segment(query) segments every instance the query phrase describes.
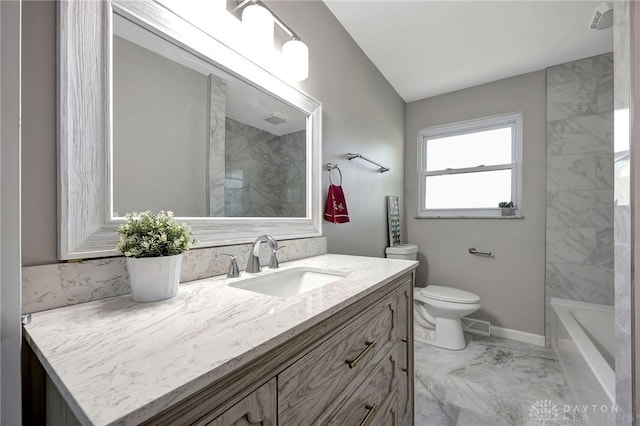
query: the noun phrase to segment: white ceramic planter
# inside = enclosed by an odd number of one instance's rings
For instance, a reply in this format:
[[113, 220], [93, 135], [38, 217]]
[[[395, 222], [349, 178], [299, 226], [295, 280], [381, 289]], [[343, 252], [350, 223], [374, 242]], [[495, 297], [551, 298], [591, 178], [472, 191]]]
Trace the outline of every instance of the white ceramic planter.
[[176, 296], [178, 291], [183, 254], [161, 257], [136, 258], [127, 257], [127, 263], [133, 300], [139, 302], [151, 302], [171, 298]]

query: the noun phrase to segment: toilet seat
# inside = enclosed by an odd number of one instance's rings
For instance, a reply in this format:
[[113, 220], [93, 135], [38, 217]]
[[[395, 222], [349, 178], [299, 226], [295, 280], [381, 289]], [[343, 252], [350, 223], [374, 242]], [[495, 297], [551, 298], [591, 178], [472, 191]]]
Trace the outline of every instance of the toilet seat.
[[422, 301], [423, 298], [436, 300], [444, 302], [466, 304], [474, 304], [480, 302], [480, 297], [470, 292], [454, 288], [434, 285], [430, 285], [424, 288], [415, 288], [414, 298]]

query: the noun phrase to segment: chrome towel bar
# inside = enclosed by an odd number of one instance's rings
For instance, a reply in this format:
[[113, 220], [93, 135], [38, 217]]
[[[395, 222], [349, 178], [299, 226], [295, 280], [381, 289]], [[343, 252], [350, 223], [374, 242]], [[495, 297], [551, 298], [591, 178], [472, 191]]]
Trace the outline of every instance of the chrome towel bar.
[[474, 248], [470, 248], [469, 247], [468, 252], [473, 255], [486, 256], [492, 256], [492, 252], [485, 252], [479, 251]]
[[359, 158], [371, 163], [379, 167], [380, 167], [379, 172], [382, 173], [386, 172], [391, 170], [389, 168], [384, 166], [357, 153], [347, 153], [347, 156], [346, 154], [348, 160], [351, 160], [355, 158]]

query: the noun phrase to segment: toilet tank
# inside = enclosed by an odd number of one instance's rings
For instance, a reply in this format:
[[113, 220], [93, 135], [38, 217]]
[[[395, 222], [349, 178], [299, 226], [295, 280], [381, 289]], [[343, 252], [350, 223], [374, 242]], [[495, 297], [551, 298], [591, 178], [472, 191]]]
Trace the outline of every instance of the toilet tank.
[[386, 248], [386, 257], [392, 259], [417, 260], [418, 246], [414, 244], [401, 244], [395, 246]]

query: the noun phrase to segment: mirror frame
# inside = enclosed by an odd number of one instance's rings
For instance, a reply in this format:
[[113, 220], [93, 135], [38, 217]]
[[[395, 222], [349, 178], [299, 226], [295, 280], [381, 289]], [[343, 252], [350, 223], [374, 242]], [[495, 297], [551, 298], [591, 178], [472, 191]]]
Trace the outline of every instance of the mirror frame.
[[198, 243], [195, 247], [222, 246], [252, 242], [258, 235], [269, 234], [278, 240], [322, 236], [322, 226], [320, 188], [321, 176], [321, 104], [189, 23], [183, 18], [154, 1], [101, 0], [97, 1], [65, 1], [58, 4], [58, 257], [62, 260], [114, 256], [121, 255], [116, 248], [118, 238], [117, 229], [124, 220], [111, 220], [110, 203], [112, 192], [110, 165], [112, 153], [112, 134], [111, 93], [112, 13], [117, 13], [259, 89], [265, 91], [307, 114], [307, 151], [307, 183], [306, 218], [180, 218], [190, 226]]

